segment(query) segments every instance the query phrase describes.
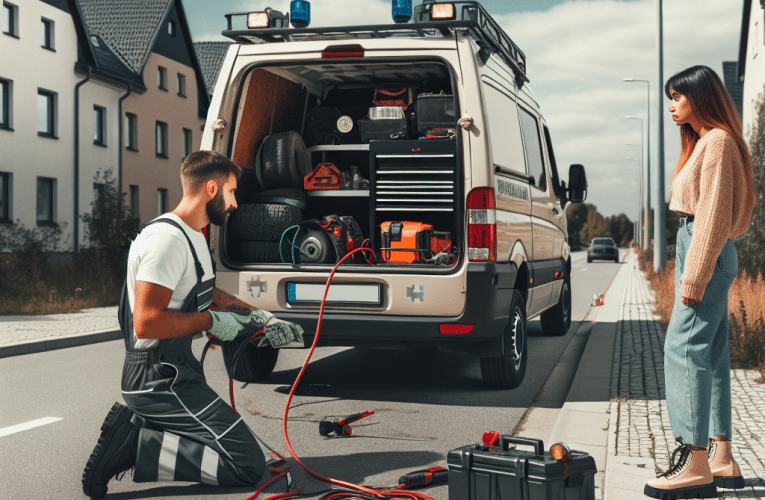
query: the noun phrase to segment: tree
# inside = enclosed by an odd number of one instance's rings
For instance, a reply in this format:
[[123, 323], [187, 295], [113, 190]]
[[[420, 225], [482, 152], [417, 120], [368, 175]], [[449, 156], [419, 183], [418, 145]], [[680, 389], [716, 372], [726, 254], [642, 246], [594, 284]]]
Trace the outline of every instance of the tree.
[[580, 238], [580, 233], [586, 222], [589, 211], [595, 208], [592, 204], [577, 203], [569, 205], [566, 210], [567, 220], [567, 227], [570, 247], [577, 248], [589, 243], [589, 241], [583, 242]]
[[765, 90], [759, 97], [755, 107], [756, 116], [749, 132], [749, 145], [753, 162], [754, 182], [756, 201], [752, 216], [751, 225], [747, 232], [736, 240], [736, 246], [738, 247], [739, 269], [745, 271], [750, 276], [755, 278], [759, 275], [765, 276], [765, 228], [765, 174]]
[[126, 272], [126, 258], [131, 242], [137, 235], [139, 228], [139, 220], [130, 214], [130, 209], [125, 204], [125, 194], [118, 191], [116, 179], [112, 177], [112, 173], [110, 169], [97, 172], [93, 182], [100, 187], [95, 200], [91, 205], [92, 209], [91, 214], [83, 214], [81, 217], [85, 225], [84, 230], [86, 238], [95, 252], [95, 257], [104, 263], [119, 283], [123, 280]]
[[634, 224], [625, 213], [606, 218], [611, 238], [620, 246], [627, 246], [629, 242], [633, 237]]

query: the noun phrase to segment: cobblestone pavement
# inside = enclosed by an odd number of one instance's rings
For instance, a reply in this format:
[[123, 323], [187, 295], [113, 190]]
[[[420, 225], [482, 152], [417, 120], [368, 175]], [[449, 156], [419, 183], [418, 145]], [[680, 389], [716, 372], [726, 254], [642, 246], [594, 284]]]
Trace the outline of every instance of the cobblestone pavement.
[[[655, 296], [644, 274], [639, 269], [636, 255], [632, 252], [626, 264], [629, 268], [617, 330], [611, 390], [611, 413], [616, 415], [617, 424], [615, 450], [616, 456], [652, 458], [657, 472], [666, 470], [675, 444], [666, 408], [663, 366], [663, 348], [666, 329], [652, 312]], [[765, 385], [754, 381], [760, 376], [755, 370], [731, 370], [733, 442], [734, 456], [746, 481], [746, 487], [738, 490], [722, 490], [722, 498], [765, 498]]]
[[118, 330], [117, 306], [100, 308], [86, 309], [77, 313], [36, 316], [0, 316], [0, 346], [24, 342], [30, 342], [111, 330]]

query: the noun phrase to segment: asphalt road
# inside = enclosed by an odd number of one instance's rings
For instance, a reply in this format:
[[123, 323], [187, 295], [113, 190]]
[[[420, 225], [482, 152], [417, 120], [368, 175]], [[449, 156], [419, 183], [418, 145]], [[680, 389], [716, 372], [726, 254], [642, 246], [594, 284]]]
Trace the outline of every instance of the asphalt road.
[[[394, 486], [402, 473], [437, 465], [444, 465], [448, 450], [479, 441], [484, 430], [510, 433], [526, 411], [577, 330], [590, 309], [593, 294], [603, 294], [621, 264], [602, 262], [586, 263], [586, 252], [573, 253], [572, 286], [573, 325], [566, 337], [544, 338], [538, 320], [529, 323], [529, 361], [524, 383], [516, 390], [490, 390], [483, 387], [478, 361], [465, 354], [434, 351], [386, 351], [340, 348], [318, 348], [298, 389], [290, 410], [289, 433], [294, 449], [307, 466], [322, 474], [363, 485]], [[0, 360], [0, 499], [82, 499], [81, 472], [96, 442], [102, 421], [114, 401], [121, 401], [119, 389], [124, 350], [121, 340]], [[308, 350], [282, 351], [273, 375], [263, 385], [234, 384], [237, 408], [255, 433], [277, 452], [289, 458], [281, 429], [286, 395]], [[224, 489], [184, 483], [133, 483], [129, 473], [122, 481], [110, 481], [108, 499], [163, 498], [244, 499], [256, 488]], [[339, 417], [373, 408], [377, 414], [354, 425], [351, 437], [321, 437], [318, 432], [318, 421], [326, 417]], [[205, 366], [208, 383], [227, 399], [228, 383], [220, 351], [210, 351]], [[295, 481], [310, 493], [325, 489], [326, 485], [310, 477], [290, 458]], [[4, 436], [4, 428], [51, 416], [61, 420]], [[423, 491], [439, 500], [445, 500], [449, 494], [445, 485]], [[285, 492], [285, 481], [281, 480], [267, 489], [272, 493]]]

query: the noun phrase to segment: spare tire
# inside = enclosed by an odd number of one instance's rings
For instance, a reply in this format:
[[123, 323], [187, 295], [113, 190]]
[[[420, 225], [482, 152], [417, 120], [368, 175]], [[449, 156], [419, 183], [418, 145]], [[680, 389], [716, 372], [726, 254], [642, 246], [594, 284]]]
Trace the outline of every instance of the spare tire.
[[281, 189], [273, 189], [260, 192], [252, 195], [250, 199], [252, 203], [269, 204], [281, 204], [293, 206], [303, 211], [307, 205], [307, 197], [305, 193], [302, 189], [291, 189], [283, 188]]
[[260, 165], [261, 170], [259, 178], [264, 188], [268, 189], [285, 188], [303, 188], [303, 178], [311, 172], [311, 160], [310, 155], [302, 139], [298, 133], [293, 131], [284, 131], [271, 136], [263, 143], [262, 158]]
[[294, 206], [282, 204], [266, 204], [259, 203], [241, 205], [230, 214], [227, 228], [232, 239], [238, 240], [278, 242], [286, 229], [301, 222], [302, 218], [302, 211]]
[[241, 263], [281, 263], [281, 257], [279, 253], [278, 242], [270, 241], [244, 241], [232, 240], [229, 245], [229, 252], [235, 261]]

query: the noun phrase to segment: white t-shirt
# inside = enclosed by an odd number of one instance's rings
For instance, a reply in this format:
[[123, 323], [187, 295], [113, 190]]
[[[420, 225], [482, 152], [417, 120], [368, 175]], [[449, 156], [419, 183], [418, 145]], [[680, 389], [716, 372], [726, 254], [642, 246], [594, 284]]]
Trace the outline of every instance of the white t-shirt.
[[[153, 283], [174, 291], [167, 309], [180, 311], [185, 299], [197, 282], [197, 278], [194, 259], [189, 247], [188, 241], [180, 230], [168, 223], [158, 222], [145, 228], [132, 243], [128, 254], [127, 283], [129, 303], [132, 311], [135, 303], [135, 284], [136, 280]], [[181, 218], [171, 213], [167, 213], [160, 217], [174, 220], [182, 227], [193, 244], [198, 258], [203, 267], [204, 273], [202, 281], [212, 279], [214, 275], [210, 253], [203, 233], [187, 226]], [[158, 343], [159, 339], [136, 339], [134, 330], [135, 347], [141, 349], [151, 348]]]

